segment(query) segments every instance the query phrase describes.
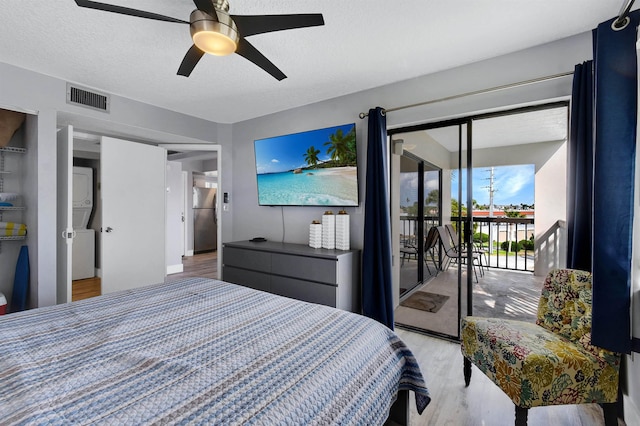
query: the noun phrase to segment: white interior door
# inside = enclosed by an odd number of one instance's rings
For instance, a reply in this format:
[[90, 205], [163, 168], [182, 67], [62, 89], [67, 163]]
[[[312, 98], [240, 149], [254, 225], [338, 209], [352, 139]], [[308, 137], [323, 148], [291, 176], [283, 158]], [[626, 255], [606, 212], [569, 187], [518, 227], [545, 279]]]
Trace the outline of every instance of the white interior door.
[[182, 190], [183, 200], [181, 222], [181, 234], [182, 238], [181, 247], [182, 256], [187, 256], [187, 249], [188, 245], [187, 236], [187, 215], [188, 209], [193, 206], [189, 206], [187, 193], [188, 183], [188, 174], [186, 171], [182, 171]]
[[57, 233], [57, 273], [56, 304], [72, 302], [72, 239], [73, 233], [72, 212], [72, 199], [73, 189], [72, 185], [73, 173], [73, 126], [67, 126], [59, 131], [57, 135]]
[[165, 277], [165, 191], [166, 149], [154, 146], [106, 137], [101, 137], [102, 239], [102, 294], [138, 287], [163, 281]]
[[182, 258], [183, 254], [183, 244], [184, 238], [182, 230], [184, 221], [184, 192], [182, 166], [181, 162], [167, 161], [166, 186], [166, 256], [167, 274], [183, 272]]

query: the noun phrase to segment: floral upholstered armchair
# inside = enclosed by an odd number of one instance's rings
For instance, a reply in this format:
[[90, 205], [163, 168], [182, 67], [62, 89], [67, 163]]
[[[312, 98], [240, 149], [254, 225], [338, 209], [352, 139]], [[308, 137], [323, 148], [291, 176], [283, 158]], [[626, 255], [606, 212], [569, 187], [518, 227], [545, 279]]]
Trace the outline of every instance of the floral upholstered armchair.
[[510, 397], [516, 407], [515, 425], [526, 425], [528, 408], [548, 405], [598, 403], [603, 406], [606, 426], [618, 424], [615, 405], [618, 395], [618, 384], [620, 355], [591, 345], [591, 313], [592, 299], [591, 274], [583, 271], [563, 269], [551, 271], [545, 279], [539, 304], [536, 324], [519, 321], [493, 318], [467, 317], [462, 320], [461, 330], [465, 383], [469, 386], [472, 362]]

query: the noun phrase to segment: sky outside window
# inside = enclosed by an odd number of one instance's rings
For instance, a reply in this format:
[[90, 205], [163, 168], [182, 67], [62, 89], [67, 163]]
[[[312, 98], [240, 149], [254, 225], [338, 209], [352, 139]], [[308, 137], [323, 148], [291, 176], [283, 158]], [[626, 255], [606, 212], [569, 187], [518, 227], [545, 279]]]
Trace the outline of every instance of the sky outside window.
[[[506, 206], [511, 205], [518, 206], [522, 204], [534, 205], [534, 194], [535, 166], [530, 163], [525, 165], [494, 166], [494, 205]], [[480, 205], [489, 205], [490, 167], [473, 168], [473, 199]], [[412, 206], [417, 200], [418, 177], [416, 173], [400, 173], [400, 204], [404, 207]], [[425, 196], [429, 191], [438, 189], [438, 172], [428, 172], [425, 187]], [[458, 199], [458, 171], [454, 171], [452, 178], [451, 199]], [[467, 186], [466, 169], [462, 169], [462, 193], [466, 194]]]

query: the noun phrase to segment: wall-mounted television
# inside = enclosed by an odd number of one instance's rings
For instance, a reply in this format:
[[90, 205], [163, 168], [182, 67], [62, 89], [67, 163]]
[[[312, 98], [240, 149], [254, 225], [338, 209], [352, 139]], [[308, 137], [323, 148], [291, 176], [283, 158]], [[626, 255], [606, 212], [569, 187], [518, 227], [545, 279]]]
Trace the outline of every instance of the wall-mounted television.
[[359, 206], [357, 156], [355, 123], [256, 140], [254, 142], [258, 197], [259, 205], [268, 206], [333, 206], [338, 207]]

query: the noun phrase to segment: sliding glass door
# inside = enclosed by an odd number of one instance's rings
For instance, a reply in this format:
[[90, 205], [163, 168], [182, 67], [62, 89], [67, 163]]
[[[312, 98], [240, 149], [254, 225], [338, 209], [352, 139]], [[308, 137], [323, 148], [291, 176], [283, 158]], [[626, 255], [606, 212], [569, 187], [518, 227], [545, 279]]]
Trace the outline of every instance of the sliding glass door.
[[[472, 195], [467, 181], [470, 175], [467, 169], [469, 146], [468, 130], [471, 125], [466, 120], [434, 126], [427, 126], [391, 136], [395, 140], [402, 140], [402, 152], [399, 159], [391, 162], [398, 167], [398, 183], [392, 186], [399, 194], [400, 212], [396, 222], [401, 233], [398, 248], [400, 259], [400, 305], [396, 310], [396, 323], [401, 326], [451, 338], [459, 338], [459, 321], [461, 310], [466, 304], [462, 297], [466, 298], [470, 265], [467, 259], [460, 256], [464, 252], [458, 249], [469, 236], [456, 231], [464, 231], [466, 221], [471, 220], [470, 213], [466, 208]], [[412, 270], [406, 254], [412, 251], [406, 247], [412, 243], [416, 248], [416, 268]]]
[[[459, 322], [461, 317], [469, 314], [534, 321], [542, 280], [549, 269], [563, 263], [564, 221], [566, 217], [566, 150], [568, 119], [567, 103], [560, 102], [390, 130], [389, 134], [394, 141], [402, 140], [402, 152], [394, 151], [401, 159], [391, 161], [393, 178], [395, 168], [404, 179], [391, 180], [391, 189], [400, 193], [396, 198], [401, 212], [393, 219], [399, 224], [416, 214], [416, 239], [422, 258], [422, 276], [418, 269], [405, 275], [405, 281], [401, 281], [400, 304], [396, 310], [396, 323], [400, 326], [450, 338], [459, 338]], [[429, 191], [430, 166], [439, 174], [438, 191]], [[410, 197], [399, 183], [406, 181], [416, 182], [415, 190]], [[429, 243], [429, 229], [438, 228], [438, 243], [432, 247]], [[430, 221], [430, 205], [437, 205], [437, 221]], [[437, 267], [435, 277], [427, 273], [433, 258]], [[398, 268], [401, 274], [406, 272], [406, 262]], [[400, 244], [401, 238], [394, 247], [400, 256]]]
[[429, 251], [426, 238], [430, 227], [440, 224], [440, 169], [407, 150], [400, 155], [399, 164], [399, 230], [400, 234], [399, 247], [400, 269], [400, 297], [414, 289], [438, 273], [437, 263]]

